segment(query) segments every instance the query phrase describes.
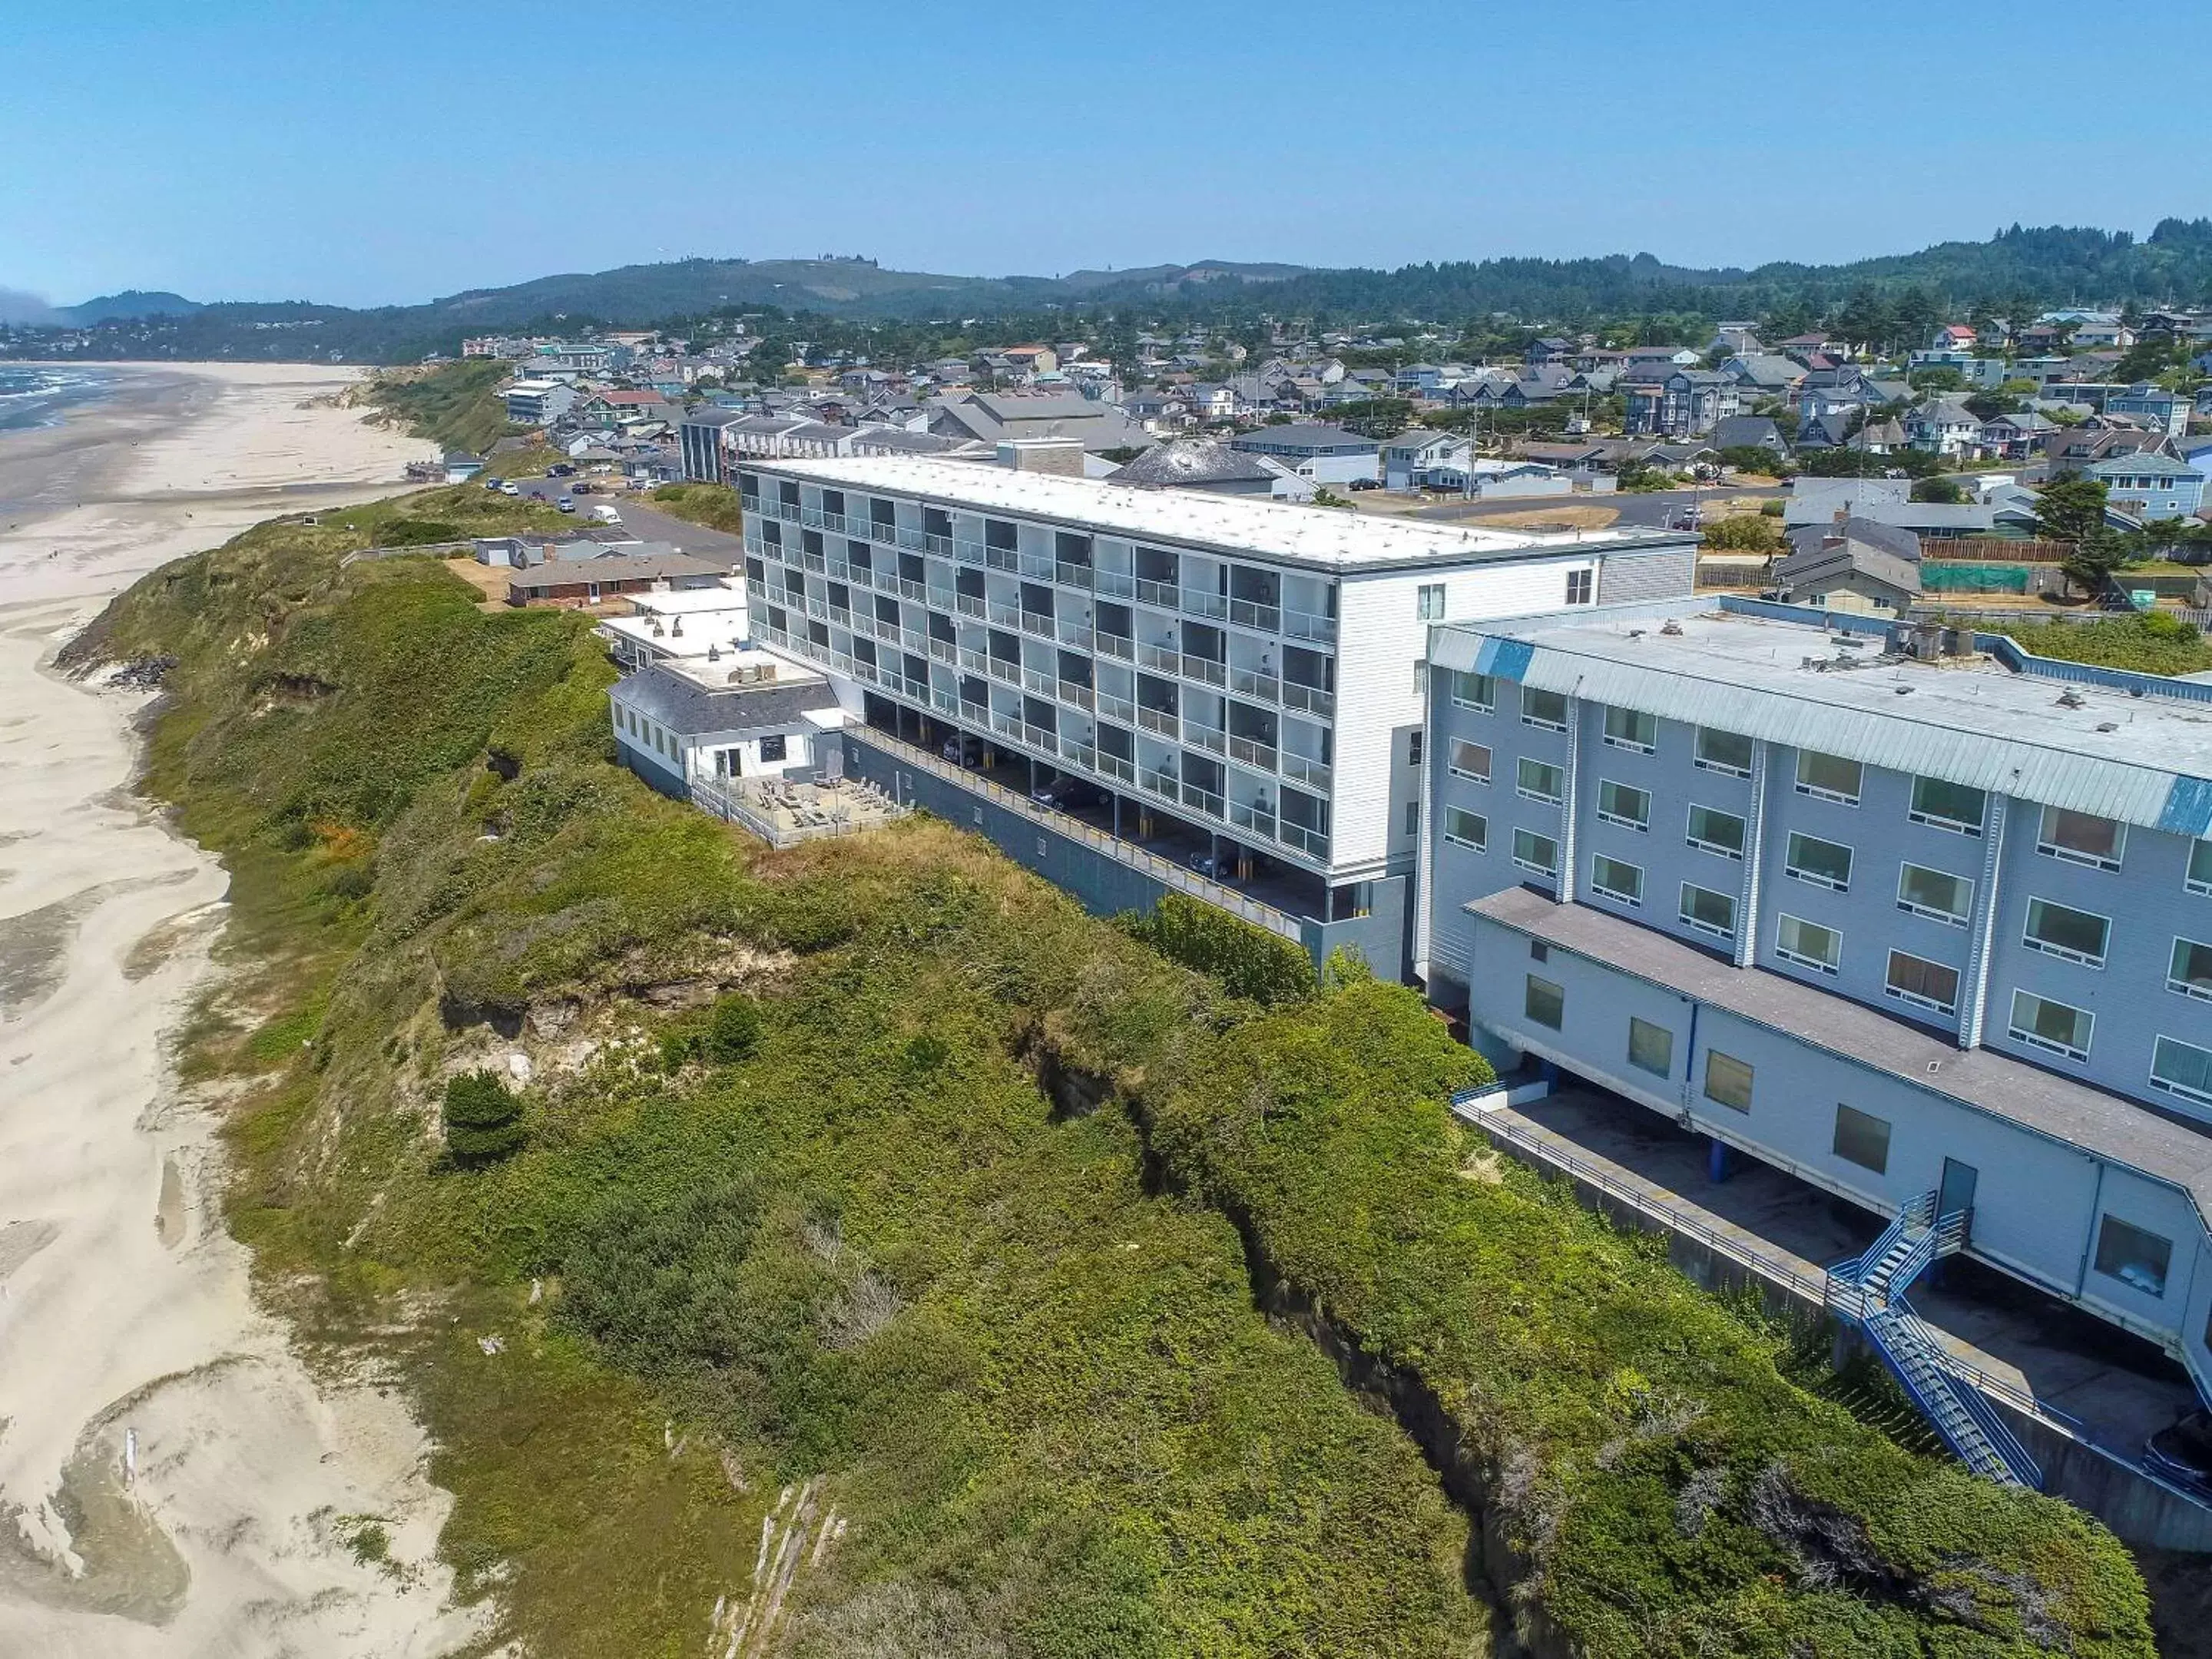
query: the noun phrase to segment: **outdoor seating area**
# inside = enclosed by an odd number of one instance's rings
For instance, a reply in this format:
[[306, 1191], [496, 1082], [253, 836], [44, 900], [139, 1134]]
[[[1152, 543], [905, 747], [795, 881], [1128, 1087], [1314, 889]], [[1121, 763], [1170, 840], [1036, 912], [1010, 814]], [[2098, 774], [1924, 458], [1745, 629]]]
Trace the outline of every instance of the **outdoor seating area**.
[[694, 799], [711, 811], [748, 829], [778, 848], [808, 840], [878, 828], [907, 813], [884, 792], [863, 780], [839, 778], [814, 781], [767, 777], [756, 779], [699, 780], [693, 787]]

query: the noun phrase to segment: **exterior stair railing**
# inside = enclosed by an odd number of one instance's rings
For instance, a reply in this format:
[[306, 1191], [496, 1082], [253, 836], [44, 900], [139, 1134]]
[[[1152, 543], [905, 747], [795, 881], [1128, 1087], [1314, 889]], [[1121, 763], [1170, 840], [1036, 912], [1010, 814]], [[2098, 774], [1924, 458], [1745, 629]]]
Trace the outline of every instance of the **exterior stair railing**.
[[1843, 1319], [1865, 1333], [1887, 1368], [1954, 1453], [1973, 1472], [2003, 1484], [2040, 1489], [2043, 1476], [2037, 1463], [1978, 1390], [1953, 1368], [1944, 1350], [1905, 1299], [1905, 1292], [1936, 1260], [1963, 1249], [1971, 1229], [1971, 1208], [1937, 1214], [1937, 1194], [1930, 1191], [1906, 1203], [1891, 1225], [1863, 1253], [1829, 1269], [1828, 1304]]

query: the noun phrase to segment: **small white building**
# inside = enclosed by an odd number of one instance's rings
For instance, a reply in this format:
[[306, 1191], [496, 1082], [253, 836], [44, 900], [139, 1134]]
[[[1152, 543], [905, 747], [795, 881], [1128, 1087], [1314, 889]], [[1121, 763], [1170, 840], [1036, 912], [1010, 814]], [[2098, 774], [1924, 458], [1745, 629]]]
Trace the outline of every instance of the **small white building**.
[[632, 614], [603, 618], [595, 629], [617, 661], [628, 669], [641, 668], [659, 661], [695, 659], [716, 660], [744, 649], [749, 644], [744, 594], [738, 588], [709, 588], [646, 592], [628, 595]]
[[621, 762], [662, 793], [687, 799], [697, 780], [768, 776], [814, 778], [826, 767], [836, 775], [841, 752], [836, 744], [820, 744], [821, 738], [842, 729], [848, 716], [828, 677], [782, 654], [748, 647], [725, 653], [716, 647], [700, 657], [661, 659], [623, 678], [609, 691], [611, 719]]

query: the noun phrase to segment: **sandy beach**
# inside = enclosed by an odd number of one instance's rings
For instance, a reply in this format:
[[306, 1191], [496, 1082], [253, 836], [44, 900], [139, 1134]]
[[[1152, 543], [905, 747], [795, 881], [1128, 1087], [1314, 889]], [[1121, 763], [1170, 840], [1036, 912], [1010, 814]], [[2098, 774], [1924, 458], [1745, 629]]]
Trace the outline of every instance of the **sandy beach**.
[[[433, 1558], [446, 1502], [422, 1474], [423, 1437], [395, 1394], [319, 1384], [251, 1296], [246, 1253], [222, 1229], [215, 1114], [177, 1087], [167, 1040], [209, 971], [209, 950], [223, 921], [224, 872], [131, 793], [139, 695], [57, 678], [46, 660], [112, 594], [143, 571], [278, 512], [384, 495], [428, 446], [374, 428], [335, 403], [356, 371], [307, 365], [166, 367], [119, 369], [112, 395], [45, 429], [0, 435], [0, 1656], [429, 1656], [468, 1641], [475, 1623], [447, 1609], [449, 1582]], [[389, 1538], [389, 1559], [359, 1559], [352, 1542], [372, 1517]]]

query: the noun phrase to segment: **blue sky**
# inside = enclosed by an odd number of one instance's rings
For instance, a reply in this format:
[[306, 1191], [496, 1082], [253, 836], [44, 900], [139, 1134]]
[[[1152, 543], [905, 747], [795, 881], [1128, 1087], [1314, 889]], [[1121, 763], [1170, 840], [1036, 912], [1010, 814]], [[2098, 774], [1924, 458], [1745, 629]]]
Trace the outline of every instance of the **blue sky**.
[[[2117, 17], [2040, 0], [1991, 9], [1870, 0], [1827, 6], [1589, 0], [1572, 5], [1122, 0], [1111, 6], [899, 3], [626, 5], [104, 0], [10, 15], [0, 48], [0, 283], [65, 303], [123, 287], [172, 289], [194, 297], [403, 302], [559, 271], [679, 257], [860, 252], [899, 267], [997, 275], [1224, 257], [1328, 264], [1644, 251], [1692, 264], [1838, 259], [1984, 235], [2005, 222], [2091, 224], [2146, 232], [2160, 216], [2212, 214], [2197, 98], [2206, 20], [2201, 1], [2146, 0]], [[2039, 108], [2054, 89], [2090, 99], [2110, 88], [2111, 112], [2068, 118]]]

